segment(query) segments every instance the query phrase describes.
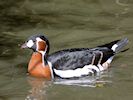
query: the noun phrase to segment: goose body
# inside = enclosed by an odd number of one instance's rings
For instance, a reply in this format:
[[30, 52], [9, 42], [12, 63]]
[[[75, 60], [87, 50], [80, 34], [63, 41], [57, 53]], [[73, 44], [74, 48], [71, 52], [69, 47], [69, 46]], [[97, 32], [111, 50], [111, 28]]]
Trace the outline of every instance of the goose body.
[[107, 44], [99, 46], [95, 48], [75, 48], [62, 50], [49, 54], [49, 42], [47, 38], [43, 35], [41, 34], [37, 34], [32, 36], [22, 45], [22, 48], [29, 48], [33, 50], [34, 51], [30, 60], [28, 67], [28, 72], [33, 76], [39, 77], [43, 77], [49, 79], [54, 79], [55, 77], [62, 78], [68, 78], [66, 79], [77, 77], [81, 77], [98, 73], [104, 70], [108, 69], [115, 55], [128, 43], [128, 39], [126, 38], [121, 40], [117, 40]]

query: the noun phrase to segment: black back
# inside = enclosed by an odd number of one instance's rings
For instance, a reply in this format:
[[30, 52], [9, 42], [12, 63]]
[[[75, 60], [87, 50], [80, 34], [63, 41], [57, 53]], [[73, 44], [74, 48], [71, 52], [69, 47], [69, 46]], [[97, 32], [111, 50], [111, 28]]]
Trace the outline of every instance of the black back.
[[60, 70], [68, 70], [72, 69], [81, 68], [92, 63], [92, 60], [95, 54], [95, 59], [94, 64], [97, 65], [100, 58], [101, 57], [100, 52], [104, 53], [103, 54], [103, 58], [101, 63], [105, 62], [107, 59], [113, 55], [113, 53], [111, 49], [104, 47], [97, 47], [99, 48], [90, 49], [86, 48], [68, 49], [60, 51], [58, 51], [50, 55], [49, 55], [47, 59], [52, 63], [53, 67], [54, 68]]

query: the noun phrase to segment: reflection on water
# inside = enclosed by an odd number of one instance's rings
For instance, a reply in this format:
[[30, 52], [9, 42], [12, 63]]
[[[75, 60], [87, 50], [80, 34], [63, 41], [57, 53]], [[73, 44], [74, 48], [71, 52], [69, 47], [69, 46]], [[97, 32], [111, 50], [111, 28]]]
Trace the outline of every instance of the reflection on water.
[[[132, 60], [133, 52], [132, 54], [133, 48], [132, 42], [133, 34], [133, 0], [1, 0], [0, 5], [0, 64], [0, 100], [19, 100], [29, 99], [46, 100], [44, 99], [53, 100], [80, 100], [84, 99], [99, 100], [132, 100], [133, 96], [133, 90], [132, 92], [133, 84], [133, 76], [132, 72], [133, 68]], [[87, 77], [79, 79], [67, 80], [58, 79], [53, 81], [47, 81], [43, 79], [29, 78], [27, 74], [27, 64], [30, 58], [31, 54], [31, 50], [21, 50], [20, 46], [27, 37], [39, 32], [45, 33], [50, 40], [51, 48], [50, 53], [59, 50], [66, 48], [94, 47], [97, 45], [102, 44], [118, 39], [126, 37], [130, 40], [129, 45], [130, 49], [124, 53], [118, 54], [111, 66], [112, 68], [98, 76]], [[101, 86], [103, 88], [96, 88]], [[89, 88], [94, 86], [95, 88]]]
[[104, 72], [100, 74], [99, 72], [99, 75], [92, 76], [82, 77], [84, 78], [70, 79], [69, 80], [63, 79], [56, 79], [54, 82], [54, 84], [63, 85], [80, 86], [83, 87], [101, 87], [111, 84], [112, 82], [112, 81], [108, 79], [111, 78], [111, 74], [107, 71], [108, 72]]
[[30, 91], [29, 89], [29, 94], [27, 96], [25, 100], [46, 100], [47, 98], [46, 97], [46, 93], [47, 87], [49, 87], [51, 83], [52, 82], [50, 82], [46, 80], [37, 78], [29, 77], [28, 76], [27, 80], [31, 87]]
[[111, 73], [111, 72], [106, 71], [104, 72], [99, 75], [86, 77], [75, 79], [55, 79], [52, 81], [48, 81], [44, 79], [40, 78], [38, 78], [28, 77], [27, 80], [31, 88], [29, 91], [29, 92], [25, 100], [47, 100], [48, 98], [47, 99], [47, 94], [48, 88], [52, 87], [53, 85], [57, 85], [66, 86], [64, 85], [68, 86], [66, 85], [73, 87], [71, 86], [87, 87], [96, 87], [94, 88], [98, 87], [102, 88], [106, 86], [108, 86], [112, 84], [112, 81], [110, 80], [112, 76]]

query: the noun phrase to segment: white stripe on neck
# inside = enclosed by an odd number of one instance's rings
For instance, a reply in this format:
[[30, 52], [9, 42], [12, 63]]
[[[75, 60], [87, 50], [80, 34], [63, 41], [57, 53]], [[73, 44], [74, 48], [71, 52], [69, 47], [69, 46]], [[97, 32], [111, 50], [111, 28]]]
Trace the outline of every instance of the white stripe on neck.
[[42, 58], [43, 68], [45, 65], [44, 57], [46, 53], [45, 51], [44, 51], [37, 51], [42, 54]]
[[52, 79], [54, 79], [54, 76], [52, 67], [52, 63], [48, 61], [49, 69], [50, 67], [51, 75]]
[[[54, 76], [52, 68], [52, 63], [48, 61], [47, 60], [50, 70], [52, 79], [54, 79]], [[42, 54], [42, 57], [43, 67], [45, 67], [45, 64], [44, 57], [46, 53], [47, 52], [42, 51], [38, 51]]]

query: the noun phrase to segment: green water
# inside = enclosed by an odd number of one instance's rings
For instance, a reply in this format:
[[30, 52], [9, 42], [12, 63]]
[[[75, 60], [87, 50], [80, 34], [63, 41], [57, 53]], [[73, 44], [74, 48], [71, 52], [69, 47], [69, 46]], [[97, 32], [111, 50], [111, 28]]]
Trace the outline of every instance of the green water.
[[[132, 44], [133, 36], [133, 0], [2, 0], [0, 2], [0, 100], [75, 100], [133, 100], [133, 57], [133, 42]], [[113, 40], [122, 38], [127, 37], [130, 41], [127, 47], [131, 48], [124, 53], [118, 54], [114, 60], [112, 64], [110, 69], [106, 72], [104, 72], [101, 76], [89, 78], [87, 81], [89, 85], [85, 82], [85, 84], [67, 84], [71, 82], [64, 83], [57, 80], [57, 82], [47, 81], [43, 79], [39, 79], [28, 76], [27, 71], [27, 64], [30, 58], [32, 51], [28, 50], [21, 50], [20, 46], [27, 38], [33, 34], [43, 32], [48, 37], [51, 45], [50, 53], [62, 49], [67, 48], [94, 47], [100, 44], [104, 44]], [[84, 83], [84, 79], [80, 81]], [[76, 82], [79, 82], [77, 79]]]

